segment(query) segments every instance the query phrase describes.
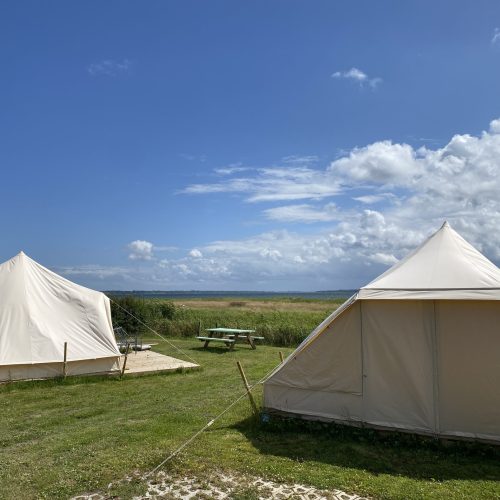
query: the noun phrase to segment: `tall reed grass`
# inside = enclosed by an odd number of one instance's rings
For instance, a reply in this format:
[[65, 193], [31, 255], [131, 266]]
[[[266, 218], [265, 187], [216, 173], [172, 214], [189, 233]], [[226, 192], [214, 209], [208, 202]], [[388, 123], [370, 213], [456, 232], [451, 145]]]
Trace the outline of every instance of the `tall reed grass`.
[[[307, 302], [301, 303], [297, 310], [278, 311], [274, 310], [249, 310], [243, 307], [247, 303], [239, 301], [229, 302], [229, 306], [221, 307], [202, 308], [190, 307], [189, 303], [183, 306], [176, 305], [162, 299], [133, 299], [127, 298], [126, 306], [130, 309], [136, 307], [141, 318], [152, 328], [162, 335], [170, 337], [193, 337], [199, 334], [203, 334], [206, 328], [220, 327], [248, 329], [255, 329], [256, 335], [264, 337], [264, 342], [275, 346], [292, 347], [297, 345], [321, 322], [344, 301], [339, 299], [326, 302], [323, 311], [307, 310]], [[126, 318], [121, 314], [117, 314], [114, 323], [125, 328], [137, 328], [135, 323], [126, 324]], [[138, 333], [147, 334], [147, 330], [139, 326]], [[168, 308], [159, 304], [167, 302]], [[169, 310], [172, 314], [165, 314], [165, 310]], [[118, 303], [123, 298], [118, 298]]]

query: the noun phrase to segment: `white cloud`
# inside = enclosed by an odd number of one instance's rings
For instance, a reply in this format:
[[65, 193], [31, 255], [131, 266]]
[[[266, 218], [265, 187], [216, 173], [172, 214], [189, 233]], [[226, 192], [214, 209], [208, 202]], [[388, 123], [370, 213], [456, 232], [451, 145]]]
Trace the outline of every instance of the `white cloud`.
[[287, 205], [264, 210], [264, 213], [267, 218], [273, 220], [287, 222], [324, 222], [338, 220], [339, 216], [337, 212], [335, 204], [330, 203], [320, 207], [318, 207], [307, 204], [291, 205]]
[[495, 119], [490, 122], [490, 126], [489, 129], [490, 134], [500, 134], [500, 119]]
[[[495, 262], [500, 262], [500, 135], [500, 120], [493, 120], [487, 130], [476, 136], [466, 134], [454, 135], [444, 147], [414, 149], [410, 145], [381, 141], [355, 149], [321, 169], [277, 167], [250, 171], [235, 184], [230, 180], [216, 184], [222, 192], [242, 193], [246, 201], [260, 202], [266, 222], [273, 221], [283, 228], [290, 222], [321, 222], [321, 227], [295, 225], [294, 232], [284, 229], [268, 231], [245, 238], [220, 240], [198, 245], [182, 257], [159, 260], [154, 257], [156, 245], [139, 239], [129, 247], [137, 268], [127, 270], [109, 269], [110, 276], [117, 274], [126, 286], [145, 289], [233, 289], [310, 290], [358, 287], [369, 281], [418, 245], [446, 219], [468, 240]], [[79, 269], [86, 276], [106, 276], [106, 268]], [[286, 202], [299, 194], [308, 202], [298, 203]], [[365, 207], [376, 202], [377, 211]], [[360, 208], [351, 198], [366, 205]]]
[[[304, 234], [274, 231], [239, 241], [219, 241], [200, 247], [205, 259], [210, 259], [214, 266], [225, 264], [226, 279], [236, 282], [267, 282], [269, 288], [276, 289], [282, 280], [295, 281], [317, 288], [326, 282], [328, 287], [359, 286], [418, 245], [423, 239], [448, 219], [456, 229], [493, 259], [500, 260], [500, 198], [500, 119], [491, 122], [488, 130], [477, 136], [465, 134], [455, 135], [441, 148], [423, 147], [416, 149], [409, 145], [383, 141], [356, 148], [323, 169], [278, 167], [256, 170], [235, 182], [217, 184], [219, 191], [242, 193], [248, 201], [265, 203], [271, 201], [278, 206], [263, 209], [263, 215], [268, 219], [285, 224], [291, 222], [332, 222], [331, 230]], [[342, 204], [325, 203], [320, 205], [314, 200], [344, 196], [354, 191], [354, 200], [367, 204], [379, 203], [379, 210], [360, 210], [355, 207], [342, 208]], [[280, 201], [292, 200], [296, 197], [310, 202], [298, 204], [279, 204]]]
[[381, 209], [386, 217], [406, 222], [409, 227], [416, 225], [429, 228], [434, 224], [438, 226], [443, 218], [455, 218], [463, 228], [467, 217], [483, 225], [489, 220], [496, 220], [500, 210], [500, 204], [497, 200], [500, 189], [500, 118], [491, 122], [488, 130], [477, 136], [465, 134], [455, 136], [441, 148], [422, 147], [415, 150], [411, 145], [380, 141], [354, 149], [345, 156], [334, 161], [324, 169], [304, 167], [298, 168], [275, 167], [255, 170], [246, 176], [216, 184], [203, 184], [187, 187], [186, 192], [194, 193], [227, 192], [244, 194], [246, 201], [276, 203], [293, 200], [310, 200], [306, 203], [294, 205], [286, 204], [264, 209], [263, 213], [266, 218], [283, 222], [326, 221], [342, 221], [351, 216], [351, 212], [338, 209], [333, 212], [331, 204], [320, 206], [309, 202], [326, 198], [335, 198], [356, 190], [355, 200], [368, 204], [384, 201], [386, 206]]
[[113, 60], [107, 59], [92, 63], [87, 67], [87, 72], [92, 76], [96, 76], [101, 75], [111, 77], [117, 76], [121, 74], [129, 72], [132, 66], [132, 62], [128, 59], [118, 60]]
[[186, 280], [190, 287], [219, 287], [249, 289], [293, 289], [350, 288], [358, 280], [367, 281], [367, 276], [371, 279], [399, 256], [416, 246], [425, 233], [410, 231], [400, 234], [401, 228], [376, 211], [365, 210], [348, 218], [330, 230], [308, 235], [281, 230], [264, 233], [240, 240], [220, 240], [201, 247], [202, 257], [190, 260], [182, 259], [169, 263], [163, 267], [165, 282], [170, 283]]
[[315, 155], [290, 155], [282, 158], [282, 162], [287, 164], [300, 165], [307, 165], [315, 163], [319, 160], [319, 157]]
[[156, 253], [172, 252], [178, 250], [178, 247], [174, 246], [161, 246], [155, 245], [149, 241], [141, 240], [136, 240], [131, 242], [126, 246], [130, 253], [129, 253], [128, 257], [130, 260], [143, 261], [151, 261], [156, 259]]
[[56, 269], [57, 272], [66, 276], [88, 276], [95, 277], [102, 280], [117, 276], [124, 277], [131, 275], [131, 270], [125, 267], [113, 266], [87, 265], [83, 265], [81, 266], [76, 266], [60, 267]]
[[230, 165], [226, 167], [223, 167], [214, 169], [215, 173], [218, 175], [224, 176], [227, 175], [231, 175], [235, 173], [239, 173], [251, 169], [248, 167], [243, 167], [239, 165], [241, 164], [237, 164], [235, 165]]
[[352, 68], [346, 71], [337, 71], [331, 75], [332, 78], [341, 79], [345, 79], [353, 81], [359, 84], [360, 86], [367, 85], [374, 89], [383, 82], [380, 77], [369, 78], [368, 75], [359, 69], [352, 66]]
[[415, 177], [422, 173], [423, 169], [421, 165], [415, 161], [416, 154], [412, 147], [406, 144], [394, 144], [389, 141], [380, 141], [361, 148], [356, 148], [346, 157], [333, 161], [328, 169], [336, 175], [340, 175], [355, 182], [369, 182], [379, 184], [399, 184]]
[[[103, 277], [108, 277], [106, 283], [116, 283], [119, 288], [134, 289], [271, 289], [275, 290], [306, 289], [348, 288], [370, 269], [382, 270], [384, 266], [380, 263], [384, 256], [388, 242], [397, 240], [401, 246], [408, 245], [408, 237], [399, 237], [397, 227], [387, 223], [382, 215], [375, 212], [366, 211], [345, 222], [337, 229], [310, 235], [305, 235], [282, 230], [264, 233], [240, 240], [226, 240], [216, 241], [199, 248], [200, 257], [194, 258], [190, 255], [178, 259], [142, 261], [136, 260], [137, 268], [118, 268], [92, 267], [67, 270], [66, 274], [85, 282], [96, 283], [99, 288]], [[389, 257], [385, 256], [384, 264]]]
[[359, 196], [352, 198], [355, 200], [365, 204], [374, 204], [379, 203], [389, 198], [393, 198], [395, 196], [391, 194], [393, 193], [382, 193], [384, 194], [379, 194], [367, 195]]
[[201, 251], [197, 249], [193, 249], [189, 252], [189, 256], [195, 258], [202, 258], [203, 256], [202, 252], [199, 252]]
[[394, 264], [399, 260], [393, 255], [380, 252], [378, 252], [371, 256], [372, 261], [378, 263], [384, 264], [389, 266]]
[[340, 186], [331, 173], [307, 167], [270, 167], [253, 170], [253, 177], [248, 176], [229, 179], [222, 182], [211, 184], [193, 184], [184, 189], [181, 193], [192, 194], [225, 193], [241, 193], [246, 194], [246, 201], [252, 202], [315, 199], [319, 199], [339, 193]]
[[493, 35], [491, 41], [492, 44], [496, 44], [496, 43], [500, 42], [500, 30], [497, 26], [494, 30]]
[[275, 262], [279, 260], [283, 257], [280, 251], [276, 249], [267, 248], [263, 248], [259, 253], [261, 257], [269, 259]]
[[143, 240], [135, 240], [128, 244], [127, 246], [130, 252], [128, 257], [132, 260], [143, 260], [145, 261], [152, 260], [154, 256], [153, 253], [153, 243]]

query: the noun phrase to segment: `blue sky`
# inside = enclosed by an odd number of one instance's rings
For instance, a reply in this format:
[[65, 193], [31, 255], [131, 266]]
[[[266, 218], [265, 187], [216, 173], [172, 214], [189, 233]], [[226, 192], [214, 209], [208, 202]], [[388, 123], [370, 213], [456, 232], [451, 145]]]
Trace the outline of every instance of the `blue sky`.
[[99, 289], [200, 289], [311, 290], [359, 287], [401, 257], [446, 220], [495, 262], [500, 263], [500, 204], [497, 200], [500, 186], [500, 24], [500, 3], [493, 1], [461, 2], [203, 1], [148, 2], [3, 2], [0, 8], [0, 169], [0, 199], [1, 261], [7, 260], [21, 249], [46, 266], [79, 283]]

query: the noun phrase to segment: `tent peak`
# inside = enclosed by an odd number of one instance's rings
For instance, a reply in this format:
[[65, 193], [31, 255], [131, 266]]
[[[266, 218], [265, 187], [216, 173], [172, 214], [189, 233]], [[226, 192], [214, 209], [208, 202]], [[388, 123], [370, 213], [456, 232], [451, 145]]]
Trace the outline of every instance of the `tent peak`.
[[[428, 291], [423, 294], [429, 297], [428, 290], [489, 290], [496, 297], [500, 297], [500, 269], [451, 228], [447, 221], [440, 228], [412, 252], [381, 275], [367, 285], [361, 288], [361, 292], [366, 298], [367, 290], [388, 290], [395, 291], [411, 290]], [[463, 297], [463, 295], [457, 292], [457, 296]]]
[[25, 262], [26, 261], [32, 260], [25, 252], [21, 250], [15, 257], [16, 258], [21, 261]]
[[36, 261], [35, 261], [28, 255], [22, 250], [17, 254], [13, 258], [23, 259], [21, 260], [28, 260], [37, 263]]
[[445, 220], [442, 225], [441, 228], [441, 229], [446, 228], [451, 228], [451, 227], [447, 220]]

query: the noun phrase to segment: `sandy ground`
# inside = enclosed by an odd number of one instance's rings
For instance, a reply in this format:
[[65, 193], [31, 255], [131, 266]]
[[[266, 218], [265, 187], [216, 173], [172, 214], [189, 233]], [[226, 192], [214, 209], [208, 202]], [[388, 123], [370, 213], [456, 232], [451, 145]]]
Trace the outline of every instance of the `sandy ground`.
[[[136, 500], [157, 499], [181, 499], [185, 500], [204, 499], [213, 499], [218, 500], [236, 498], [259, 498], [259, 500], [274, 499], [315, 500], [368, 500], [367, 498], [337, 490], [326, 491], [299, 484], [289, 484], [279, 483], [252, 476], [215, 473], [208, 478], [199, 478], [187, 476], [174, 476], [161, 472], [149, 479], [137, 475], [125, 478], [122, 483], [143, 479], [145, 487], [144, 495], [132, 497]], [[92, 494], [83, 494], [72, 498], [71, 500], [108, 500], [117, 498], [104, 493], [94, 493]]]

